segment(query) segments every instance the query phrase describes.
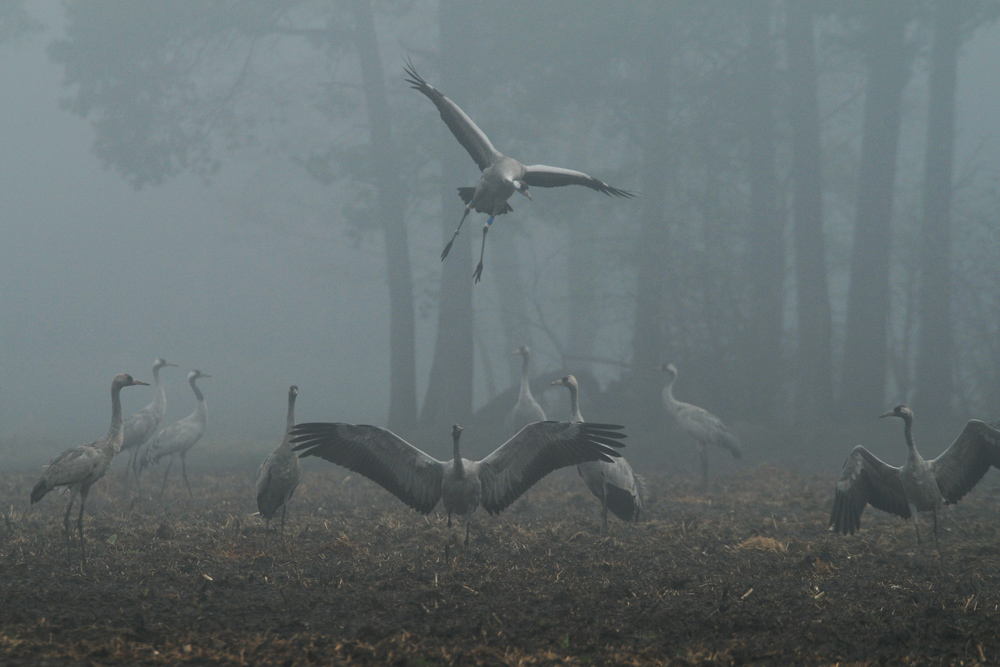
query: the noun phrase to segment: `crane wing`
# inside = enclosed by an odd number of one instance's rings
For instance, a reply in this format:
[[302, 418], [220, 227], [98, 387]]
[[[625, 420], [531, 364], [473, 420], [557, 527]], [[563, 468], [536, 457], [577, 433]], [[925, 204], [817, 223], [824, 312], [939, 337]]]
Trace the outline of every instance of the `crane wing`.
[[406, 504], [424, 514], [430, 513], [440, 499], [443, 463], [429, 456], [390, 431], [376, 426], [338, 423], [301, 423], [291, 429], [293, 450], [301, 452], [300, 457], [317, 456], [358, 473], [379, 484]]
[[31, 492], [31, 504], [37, 502], [49, 491], [58, 486], [67, 486], [84, 481], [97, 471], [103, 460], [103, 452], [96, 446], [100, 441], [90, 444], [77, 446], [62, 453], [48, 464]]
[[582, 185], [608, 195], [626, 198], [634, 197], [635, 193], [613, 187], [600, 180], [578, 171], [562, 168], [543, 165], [526, 165], [521, 180], [530, 186], [541, 187], [556, 187], [572, 185]]
[[727, 449], [737, 458], [741, 458], [741, 443], [738, 435], [723, 423], [721, 419], [704, 409], [697, 406], [681, 402], [675, 413], [675, 417], [684, 429], [689, 431], [696, 439]]
[[978, 420], [970, 420], [955, 441], [940, 455], [930, 463], [942, 495], [948, 503], [956, 503], [975, 486], [991, 467], [1000, 467], [1000, 431]]
[[625, 446], [619, 441], [627, 436], [619, 431], [623, 426], [603, 424], [544, 421], [529, 424], [479, 463], [478, 472], [482, 487], [482, 506], [493, 515], [503, 510], [540, 479], [558, 468], [598, 460], [609, 462], [622, 455], [613, 448]]
[[406, 82], [430, 99], [438, 109], [442, 119], [455, 137], [471, 156], [481, 171], [487, 168], [502, 156], [493, 146], [485, 134], [464, 112], [460, 107], [421, 78], [411, 63], [407, 62], [404, 68], [407, 75]]
[[161, 420], [160, 415], [155, 411], [155, 405], [151, 404], [132, 415], [126, 420], [124, 425], [122, 450], [138, 447], [147, 442], [155, 432]]
[[833, 508], [829, 524], [837, 532], [844, 534], [854, 534], [860, 527], [860, 517], [866, 505], [870, 504], [876, 508], [908, 519], [911, 514], [900, 477], [900, 469], [883, 462], [862, 446], [856, 446], [848, 457], [837, 483]]

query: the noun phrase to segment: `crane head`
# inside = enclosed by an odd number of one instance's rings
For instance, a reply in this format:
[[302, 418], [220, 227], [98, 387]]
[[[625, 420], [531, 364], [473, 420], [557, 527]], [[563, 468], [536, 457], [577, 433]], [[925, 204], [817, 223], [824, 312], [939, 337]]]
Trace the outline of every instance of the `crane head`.
[[570, 374], [560, 379], [553, 381], [550, 386], [556, 385], [568, 387], [577, 387], [578, 385], [576, 378]]
[[879, 416], [879, 418], [892, 417], [897, 417], [902, 419], [907, 422], [912, 423], [914, 414], [908, 406], [901, 404], [895, 407], [890, 411]]
[[201, 378], [210, 378], [211, 376], [204, 373], [197, 369], [194, 369], [189, 373], [188, 378], [188, 382]]
[[676, 367], [670, 362], [663, 362], [658, 369], [659, 370], [668, 374], [671, 378], [675, 378], [678, 374]]
[[461, 433], [463, 432], [463, 428], [458, 424], [454, 424], [452, 428], [452, 435], [453, 439], [457, 442], [460, 437]]
[[518, 180], [514, 180], [513, 183], [516, 190], [518, 192], [530, 200], [532, 200], [529, 190], [529, 186], [525, 182]]
[[130, 375], [126, 373], [119, 373], [113, 380], [113, 388], [119, 388], [129, 386], [148, 386], [148, 383], [136, 380]]
[[295, 385], [291, 385], [289, 391], [289, 396], [297, 396], [299, 392], [298, 387]]
[[164, 367], [177, 367], [177, 364], [169, 363], [165, 359], [161, 358], [157, 358], [154, 362], [154, 369], [158, 369]]

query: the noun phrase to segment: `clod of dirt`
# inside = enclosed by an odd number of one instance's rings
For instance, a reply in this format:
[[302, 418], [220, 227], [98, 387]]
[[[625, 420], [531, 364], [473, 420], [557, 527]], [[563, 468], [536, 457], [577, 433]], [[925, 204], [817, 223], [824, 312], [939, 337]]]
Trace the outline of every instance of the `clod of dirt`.
[[168, 540], [173, 539], [175, 534], [173, 529], [169, 525], [165, 523], [161, 523], [158, 528], [156, 534], [156, 538], [162, 540]]
[[745, 540], [737, 546], [740, 549], [752, 549], [756, 550], [784, 552], [786, 549], [782, 543], [773, 538], [760, 536], [754, 536]]

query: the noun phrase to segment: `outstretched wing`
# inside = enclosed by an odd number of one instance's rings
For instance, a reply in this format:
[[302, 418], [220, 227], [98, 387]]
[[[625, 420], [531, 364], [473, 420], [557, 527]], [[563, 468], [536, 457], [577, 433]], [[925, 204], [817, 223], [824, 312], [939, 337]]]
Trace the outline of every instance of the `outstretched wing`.
[[426, 514], [433, 510], [441, 496], [442, 464], [386, 429], [369, 425], [356, 425], [340, 423], [301, 423], [291, 429], [293, 450], [301, 452], [300, 457], [317, 456], [356, 472], [379, 484], [406, 504], [420, 512]]
[[911, 516], [900, 476], [900, 469], [889, 465], [879, 459], [862, 446], [856, 446], [846, 461], [837, 484], [833, 509], [829, 524], [837, 532], [844, 534], [854, 534], [860, 527], [860, 518], [865, 506], [869, 504], [878, 509], [906, 518]]
[[485, 169], [502, 156], [493, 146], [485, 134], [464, 112], [460, 107], [429, 84], [418, 75], [410, 61], [403, 67], [407, 75], [406, 81], [415, 89], [427, 96], [439, 110], [442, 119], [455, 137], [471, 156], [481, 171]]
[[613, 187], [602, 181], [579, 171], [543, 165], [525, 165], [524, 173], [521, 180], [530, 186], [541, 187], [558, 187], [572, 185], [582, 185], [608, 195], [626, 198], [634, 197], [635, 193]]
[[1000, 431], [978, 420], [970, 420], [950, 447], [930, 463], [942, 495], [948, 503], [956, 503], [978, 483], [990, 467], [1000, 467]]
[[558, 468], [597, 460], [610, 462], [614, 458], [622, 455], [613, 448], [625, 446], [619, 441], [627, 436], [619, 431], [623, 426], [604, 424], [544, 421], [527, 425], [503, 445], [480, 462], [478, 468], [482, 489], [482, 506], [493, 515], [503, 510], [540, 479]]

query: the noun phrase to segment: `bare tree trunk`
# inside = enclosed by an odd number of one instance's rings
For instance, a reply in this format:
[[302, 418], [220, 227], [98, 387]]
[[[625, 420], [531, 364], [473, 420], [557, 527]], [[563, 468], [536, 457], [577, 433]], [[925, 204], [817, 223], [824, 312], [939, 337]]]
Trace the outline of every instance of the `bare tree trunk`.
[[[479, 239], [476, 214], [472, 213], [465, 227], [442, 266], [438, 323], [433, 362], [421, 416], [421, 423], [427, 427], [439, 427], [464, 420], [472, 413], [473, 373], [473, 337], [474, 315], [472, 305], [472, 242]], [[467, 88], [461, 54], [469, 40], [463, 36], [471, 34], [465, 18], [469, 11], [459, 0], [442, 0], [439, 5], [441, 86], [454, 99], [461, 99]], [[461, 149], [450, 134], [442, 130], [442, 187], [443, 241], [450, 237], [461, 215], [462, 204], [455, 190], [468, 177], [457, 155]]]
[[793, 169], [793, 198], [792, 205], [797, 301], [797, 344], [795, 367], [795, 419], [798, 424], [813, 422], [828, 413], [833, 401], [832, 364], [832, 331], [822, 219], [821, 143], [813, 21], [810, 5], [796, 0], [788, 0], [788, 53], [790, 84], [790, 120], [792, 129]]
[[868, 30], [866, 38], [868, 75], [863, 121], [862, 153], [859, 169], [859, 190], [849, 283], [844, 362], [839, 402], [840, 414], [850, 419], [863, 418], [880, 409], [884, 400], [887, 363], [887, 318], [889, 310], [889, 280], [890, 226], [901, 116], [901, 92], [908, 78], [909, 60], [904, 48], [904, 33], [907, 4], [900, 0], [884, 0], [863, 5], [868, 19]]
[[390, 403], [387, 424], [392, 429], [406, 429], [416, 423], [415, 320], [413, 301], [413, 287], [406, 227], [404, 218], [405, 206], [399, 178], [385, 89], [384, 78], [370, 0], [355, 0], [353, 5], [356, 21], [357, 46], [359, 55], [374, 159], [379, 216], [384, 236], [390, 305]]
[[953, 388], [952, 365], [953, 360], [950, 301], [951, 297], [951, 249], [950, 210], [952, 191], [957, 59], [964, 4], [961, 0], [936, 0], [934, 42], [930, 65], [929, 97], [921, 243], [921, 273], [919, 307], [919, 345], [917, 354], [915, 407], [928, 419], [947, 419], [951, 414]]
[[630, 384], [634, 393], [631, 403], [635, 410], [630, 419], [636, 420], [636, 426], [653, 426], [660, 421], [659, 398], [661, 379], [653, 370], [665, 352], [664, 345], [663, 281], [666, 277], [664, 259], [667, 253], [664, 185], [668, 166], [668, 148], [665, 116], [669, 107], [668, 81], [669, 59], [661, 53], [654, 52], [649, 61], [646, 100], [645, 136], [643, 145], [642, 222], [639, 246], [636, 253], [637, 269], [636, 306], [632, 345], [633, 370]]
[[747, 357], [748, 381], [755, 385], [755, 391], [746, 394], [749, 411], [761, 422], [773, 422], [780, 378], [783, 284], [785, 259], [783, 231], [784, 221], [776, 209], [775, 137], [773, 119], [773, 88], [774, 60], [770, 45], [770, 3], [758, 2], [749, 5], [750, 42], [747, 105], [747, 162], [750, 187], [750, 247], [751, 305], [749, 321], [750, 342]]

